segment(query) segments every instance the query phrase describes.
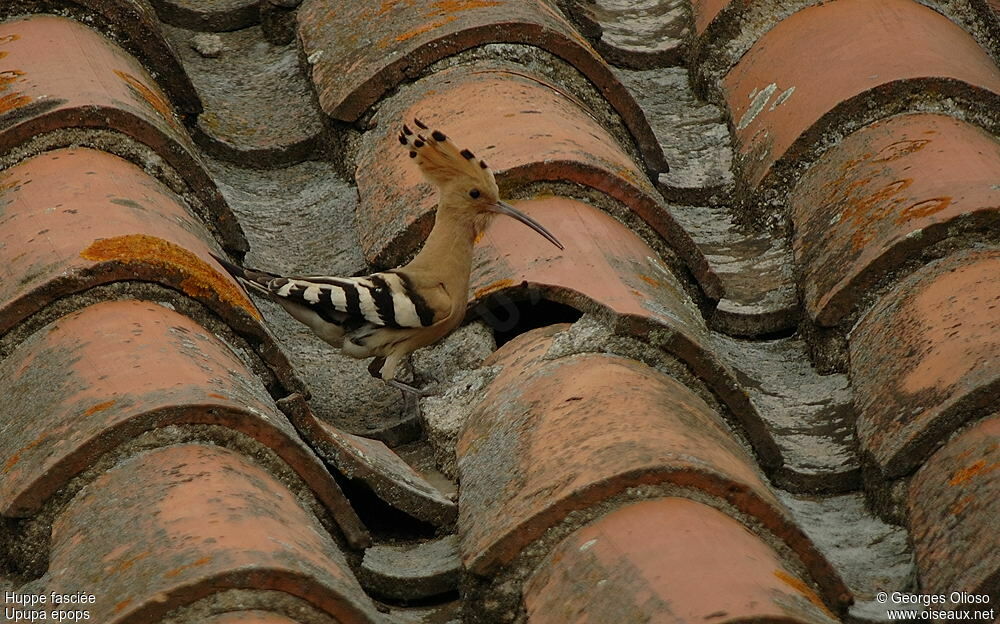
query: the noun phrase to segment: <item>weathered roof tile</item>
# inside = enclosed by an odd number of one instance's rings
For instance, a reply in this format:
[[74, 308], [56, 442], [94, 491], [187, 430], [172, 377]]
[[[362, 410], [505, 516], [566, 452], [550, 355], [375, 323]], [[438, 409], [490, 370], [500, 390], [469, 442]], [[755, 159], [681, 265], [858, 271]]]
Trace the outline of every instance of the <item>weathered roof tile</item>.
[[[223, 246], [234, 251], [246, 251], [246, 239], [214, 183], [203, 167], [183, 125], [177, 117], [172, 104], [140, 64], [122, 49], [90, 28], [66, 18], [44, 15], [35, 15], [0, 24], [0, 155], [44, 133], [74, 129], [112, 130], [148, 147], [186, 179], [188, 188], [206, 206], [209, 213], [201, 216]], [[61, 144], [80, 144], [80, 137], [66, 137]]]
[[[994, 414], [965, 429], [934, 454], [917, 473], [909, 486], [908, 499], [911, 533], [923, 593], [948, 595], [955, 591], [991, 596], [993, 604], [1000, 596], [1000, 551], [996, 547], [997, 518], [1000, 514], [1000, 414]], [[988, 605], [966, 604], [958, 608], [984, 608]]]
[[243, 290], [209, 255], [215, 248], [202, 224], [191, 215], [182, 200], [161, 183], [127, 161], [105, 152], [81, 148], [47, 151], [0, 173], [0, 199], [5, 205], [0, 220], [0, 264], [7, 276], [0, 284], [1, 334], [60, 298], [115, 281], [150, 281], [174, 289], [209, 307], [238, 333], [249, 337], [256, 345], [257, 353], [286, 387], [294, 391], [302, 386], [260, 322], [260, 315]]
[[[840, 0], [804, 9], [782, 21], [758, 40], [722, 81], [738, 145], [737, 161], [745, 183], [751, 190], [758, 187], [779, 162], [787, 164], [819, 147], [817, 143], [828, 130], [840, 136], [873, 120], [907, 108], [917, 99], [941, 100], [950, 97], [959, 105], [993, 115], [993, 123], [1000, 123], [995, 111], [1000, 110], [1000, 69], [969, 34], [942, 15], [912, 0]], [[850, 33], [850, 45], [845, 44], [844, 33]]]
[[298, 11], [299, 36], [312, 68], [312, 76], [323, 111], [336, 119], [353, 122], [387, 93], [407, 79], [416, 78], [429, 64], [462, 51], [493, 42], [529, 44], [547, 50], [570, 63], [595, 84], [623, 119], [643, 153], [648, 169], [664, 172], [667, 167], [661, 150], [641, 110], [628, 92], [589, 44], [548, 0], [466, 0], [402, 6], [396, 1], [379, 3], [357, 2], [350, 0], [306, 0]]
[[388, 504], [418, 519], [440, 527], [453, 526], [457, 515], [457, 505], [410, 466], [383, 442], [350, 434], [340, 430], [317, 417], [301, 395], [290, 395], [277, 403], [315, 450], [343, 476], [364, 482]]
[[263, 386], [224, 344], [186, 317], [154, 303], [134, 301], [98, 303], [63, 318], [36, 333], [0, 363], [0, 382], [7, 390], [8, 400], [0, 410], [0, 474], [0, 513], [6, 516], [34, 515], [54, 492], [117, 446], [146, 431], [171, 425], [217, 425], [237, 431], [268, 447], [296, 473], [341, 524], [352, 542], [364, 541], [367, 534], [334, 480], [274, 405]]
[[153, 75], [179, 111], [186, 114], [199, 114], [203, 109], [197, 93], [170, 44], [164, 37], [153, 8], [147, 0], [68, 0], [64, 2], [50, 2], [46, 0], [18, 0], [4, 3], [0, 8], [0, 20], [33, 12], [46, 13], [56, 11], [61, 15], [69, 15], [78, 21], [89, 25], [116, 42], [139, 60], [148, 72]]
[[242, 29], [256, 24], [259, 19], [259, 0], [150, 0], [155, 8], [158, 16], [163, 22], [197, 31], [228, 31]]
[[147, 451], [111, 468], [77, 496], [55, 520], [52, 528], [51, 563], [48, 574], [22, 588], [22, 592], [92, 593], [97, 598], [91, 609], [91, 619], [109, 624], [157, 621], [171, 610], [217, 592], [233, 588], [281, 591], [303, 599], [329, 616], [346, 623], [382, 621], [371, 602], [362, 591], [333, 540], [281, 482], [240, 454], [223, 448], [196, 444], [184, 444]]
[[683, 361], [723, 401], [746, 434], [767, 470], [777, 468], [782, 462], [778, 448], [731, 370], [713, 353], [703, 318], [676, 276], [661, 263], [656, 252], [627, 227], [596, 208], [579, 201], [555, 196], [516, 202], [519, 209], [544, 224], [567, 246], [562, 252], [514, 220], [499, 218], [492, 220], [476, 249], [470, 292], [473, 302], [490, 306], [490, 300], [527, 287], [536, 289], [548, 298], [584, 311], [610, 315], [610, 323], [622, 332], [647, 341]]
[[994, 249], [962, 251], [930, 264], [907, 278], [882, 298], [859, 323], [850, 338], [851, 375], [858, 409], [857, 435], [862, 448], [886, 477], [899, 477], [913, 470], [945, 437], [968, 419], [995, 409], [1000, 389], [1000, 258], [1000, 251]]
[[586, 354], [546, 360], [553, 330], [530, 332], [508, 343], [487, 362], [504, 367], [467, 423], [456, 446], [461, 484], [459, 519], [462, 561], [476, 575], [495, 575], [550, 529], [566, 522], [580, 522], [587, 510], [641, 486], [675, 488], [723, 505], [730, 505], [754, 518], [790, 547], [822, 589], [828, 604], [843, 606], [850, 596], [837, 575], [792, 520], [756, 470], [752, 458], [734, 438], [717, 414], [684, 385], [640, 363], [614, 356]]
[[898, 276], [901, 268], [918, 260], [921, 251], [948, 237], [958, 241], [963, 233], [992, 230], [1000, 224], [1000, 141], [975, 126], [941, 115], [913, 114], [893, 117], [855, 132], [823, 155], [800, 180], [790, 198], [795, 235], [793, 247], [802, 272], [802, 289], [808, 314], [821, 325], [835, 325], [865, 299], [866, 289], [890, 272]]
[[774, 621], [823, 624], [839, 621], [798, 573], [792, 572], [771, 547], [734, 519], [713, 508], [687, 499], [674, 497], [627, 504], [574, 532], [559, 544], [527, 581], [524, 600], [530, 624], [583, 624], [589, 622], [699, 622], [719, 619], [729, 621]]

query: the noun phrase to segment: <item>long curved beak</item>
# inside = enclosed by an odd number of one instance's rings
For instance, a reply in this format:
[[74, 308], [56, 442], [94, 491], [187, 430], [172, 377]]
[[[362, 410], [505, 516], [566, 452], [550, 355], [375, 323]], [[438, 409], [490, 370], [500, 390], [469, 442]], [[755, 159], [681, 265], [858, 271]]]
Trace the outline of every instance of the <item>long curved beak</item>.
[[512, 217], [536, 231], [560, 249], [564, 249], [563, 245], [544, 227], [536, 221], [507, 203], [502, 201], [497, 201], [497, 203], [491, 206], [492, 211], [501, 214]]

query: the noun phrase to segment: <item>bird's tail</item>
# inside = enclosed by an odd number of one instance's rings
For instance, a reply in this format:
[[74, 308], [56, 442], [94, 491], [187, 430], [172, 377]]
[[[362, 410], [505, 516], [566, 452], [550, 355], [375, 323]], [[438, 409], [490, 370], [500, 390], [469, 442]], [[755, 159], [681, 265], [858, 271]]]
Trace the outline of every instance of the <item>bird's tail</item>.
[[271, 294], [267, 286], [271, 280], [280, 276], [270, 273], [253, 269], [243, 268], [213, 253], [212, 257], [229, 273], [244, 285], [263, 294]]

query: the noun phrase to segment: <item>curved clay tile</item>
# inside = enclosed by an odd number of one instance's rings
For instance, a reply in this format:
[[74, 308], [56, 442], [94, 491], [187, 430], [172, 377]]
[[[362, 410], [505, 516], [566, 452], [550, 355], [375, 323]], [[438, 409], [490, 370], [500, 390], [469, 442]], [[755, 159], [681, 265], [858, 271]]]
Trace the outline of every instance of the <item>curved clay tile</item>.
[[452, 137], [459, 147], [469, 149], [496, 172], [500, 186], [508, 190], [533, 181], [569, 181], [601, 191], [623, 203], [654, 228], [683, 257], [711, 296], [722, 294], [718, 279], [709, 269], [706, 260], [686, 232], [675, 221], [643, 171], [611, 135], [587, 111], [579, 101], [548, 80], [511, 65], [485, 62], [443, 70], [419, 82], [418, 87], [387, 101], [378, 114], [379, 125], [364, 136], [356, 176], [359, 192], [358, 227], [365, 256], [382, 265], [397, 265], [417, 247], [431, 227], [437, 197], [396, 140], [402, 122], [416, 118]]
[[0, 472], [0, 513], [10, 518], [36, 514], [51, 496], [113, 449], [145, 432], [170, 426], [214, 425], [238, 432], [266, 447], [285, 463], [338, 521], [352, 544], [364, 544], [369, 536], [325, 467], [276, 407], [262, 384], [223, 343], [189, 318], [149, 301], [101, 302], [64, 317], [35, 333], [0, 363], [0, 381], [6, 389], [8, 400], [0, 411]]
[[595, 85], [623, 119], [651, 171], [667, 171], [667, 165], [660, 147], [641, 109], [601, 57], [548, 0], [452, 0], [431, 3], [359, 2], [352, 0], [305, 0], [298, 12], [299, 37], [312, 70], [312, 76], [322, 109], [335, 119], [352, 122], [357, 120], [373, 105], [404, 81], [415, 78], [432, 63], [463, 51], [490, 43], [516, 43], [537, 46], [567, 61]]
[[154, 10], [147, 0], [61, 0], [55, 3], [44, 0], [28, 0], [24, 2], [10, 2], [0, 6], [0, 20], [29, 13], [34, 8], [40, 13], [52, 12], [53, 5], [59, 5], [59, 14], [71, 16], [81, 23], [86, 23], [117, 43], [138, 59], [149, 73], [154, 76], [177, 108], [184, 114], [197, 114], [202, 112], [202, 105], [197, 92], [191, 83], [175, 52], [164, 36]]
[[858, 410], [857, 437], [862, 450], [881, 476], [895, 478], [911, 472], [944, 440], [969, 420], [995, 411], [1000, 388], [1000, 250], [994, 248], [959, 252], [929, 264], [895, 286], [860, 320], [850, 337], [851, 378]]
[[[715, 99], [720, 99], [717, 82], [735, 65], [760, 38], [783, 21], [801, 10], [824, 4], [827, 0], [786, 0], [779, 3], [756, 0], [690, 0], [694, 21], [694, 34], [689, 55], [693, 83], [697, 89]], [[1000, 58], [1000, 48], [996, 43], [1000, 34], [1000, 22], [993, 16], [983, 0], [954, 0], [950, 2], [921, 3], [944, 15], [975, 37], [980, 46], [990, 51], [992, 58]], [[883, 16], [888, 24], [892, 24], [895, 17], [892, 12]], [[905, 16], [906, 8], [899, 2], [895, 7], [904, 9], [899, 16]], [[907, 55], [912, 51], [903, 48], [898, 54]], [[890, 3], [883, 2], [881, 8], [891, 7]]]
[[[876, 119], [921, 106], [950, 106], [975, 112], [991, 124], [1000, 124], [1000, 69], [968, 33], [942, 15], [912, 0], [840, 0], [801, 10], [781, 22], [759, 39], [723, 79], [722, 86], [729, 108], [737, 145], [736, 164], [747, 189], [758, 189], [767, 177], [774, 184], [788, 184], [782, 180], [797, 160], [823, 148], [822, 139], [832, 133], [839, 137]], [[851, 45], [845, 45], [844, 36], [851, 32]]]
[[251, 343], [258, 356], [290, 392], [303, 388], [267, 330], [260, 324], [260, 315], [241, 287], [209, 255], [216, 249], [204, 226], [189, 213], [183, 201], [160, 182], [129, 162], [105, 152], [83, 148], [48, 151], [22, 162], [0, 174], [0, 195], [6, 206], [0, 218], [0, 266], [5, 275], [0, 282], [0, 335], [59, 299], [97, 286], [120, 281], [152, 282], [168, 287], [205, 305]]
[[402, 459], [382, 441], [354, 435], [340, 430], [317, 417], [301, 395], [296, 394], [277, 401], [278, 405], [318, 454], [346, 478], [358, 480], [368, 485], [383, 501], [415, 518], [438, 527], [453, 527], [457, 514], [457, 505]]
[[[55, 16], [36, 15], [0, 24], [0, 147], [0, 155], [48, 133], [56, 134], [47, 144], [65, 145], [87, 143], [74, 133], [80, 129], [112, 131], [146, 146], [184, 178], [187, 188], [206, 208], [203, 218], [225, 247], [236, 252], [246, 251], [247, 244], [243, 233], [215, 184], [204, 169], [183, 125], [176, 116], [172, 105], [146, 71], [133, 57], [95, 31], [72, 20]], [[127, 145], [120, 149], [126, 155], [131, 151]]]
[[556, 547], [527, 581], [524, 600], [529, 624], [577, 624], [618, 621], [625, 613], [635, 622], [647, 621], [710, 622], [723, 616], [731, 621], [774, 621], [819, 624], [829, 624], [840, 621], [822, 601], [813, 588], [763, 540], [749, 531], [738, 521], [713, 508], [688, 499], [673, 497], [624, 505], [569, 535]]
[[566, 247], [563, 252], [512, 219], [494, 218], [479, 243], [474, 259], [471, 293], [473, 304], [525, 287], [541, 291], [547, 298], [586, 311], [609, 315], [613, 325], [623, 332], [649, 342], [680, 359], [721, 399], [738, 421], [768, 471], [780, 469], [782, 461], [779, 450], [733, 373], [714, 351], [703, 319], [677, 279], [658, 259], [657, 254], [632, 231], [600, 210], [576, 200], [557, 197], [516, 202], [517, 207], [548, 227]]
[[[996, 547], [996, 525], [1000, 510], [1000, 413], [995, 413], [975, 423], [950, 440], [925, 463], [910, 482], [908, 494], [909, 523], [922, 592], [948, 594], [957, 590], [979, 595], [997, 595], [997, 580], [1000, 576], [1000, 552]], [[971, 604], [957, 607], [981, 609], [987, 605]]]
[[191, 30], [215, 32], [236, 30], [251, 27], [260, 21], [260, 2], [256, 0], [193, 1], [189, 0], [149, 0], [154, 7], [159, 18], [165, 23]]
[[92, 621], [114, 624], [160, 621], [169, 611], [232, 589], [242, 589], [248, 598], [264, 592], [282, 592], [309, 604], [327, 617], [346, 624], [371, 624], [384, 621], [358, 584], [337, 545], [312, 514], [306, 511], [287, 487], [248, 458], [225, 448], [199, 444], [181, 444], [150, 450], [112, 467], [70, 502], [53, 522], [49, 573], [19, 589], [23, 592], [71, 594], [80, 591], [95, 595], [95, 602], [88, 605]]
[[852, 313], [874, 285], [890, 273], [899, 278], [923, 253], [946, 238], [956, 245], [962, 238], [1000, 228], [1000, 141], [979, 128], [944, 115], [910, 114], [890, 118], [855, 132], [830, 149], [804, 175], [789, 198], [795, 228], [793, 242], [806, 311], [818, 325], [833, 326]]
[[461, 480], [459, 526], [463, 564], [475, 575], [492, 577], [491, 591], [502, 593], [506, 571], [531, 565], [518, 557], [533, 559], [545, 551], [539, 544], [550, 529], [580, 526], [615, 501], [677, 493], [745, 514], [790, 548], [821, 589], [824, 601], [838, 611], [850, 602], [850, 595], [835, 571], [796, 524], [758, 472], [752, 457], [735, 439], [719, 416], [701, 399], [681, 383], [634, 360], [602, 354], [582, 354], [552, 359], [546, 357], [555, 332], [550, 327], [523, 335], [505, 345], [485, 363], [503, 367], [464, 426], [457, 443], [458, 469]]

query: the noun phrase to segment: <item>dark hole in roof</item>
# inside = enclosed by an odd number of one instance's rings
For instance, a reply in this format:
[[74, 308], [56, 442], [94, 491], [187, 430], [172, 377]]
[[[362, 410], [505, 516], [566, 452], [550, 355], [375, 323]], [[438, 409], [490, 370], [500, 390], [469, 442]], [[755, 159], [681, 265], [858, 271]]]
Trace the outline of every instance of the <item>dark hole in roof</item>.
[[371, 533], [376, 542], [388, 540], [409, 540], [428, 539], [436, 536], [436, 529], [433, 525], [417, 519], [385, 502], [365, 483], [359, 479], [346, 479], [336, 471], [332, 471], [336, 480], [361, 520]]
[[577, 322], [583, 313], [574, 307], [545, 298], [535, 290], [500, 293], [493, 296], [473, 308], [473, 315], [483, 320], [493, 331], [498, 348], [518, 336], [531, 330], [556, 324]]

